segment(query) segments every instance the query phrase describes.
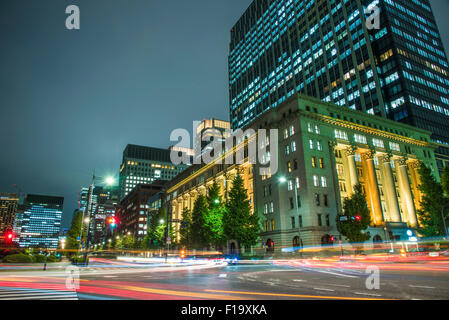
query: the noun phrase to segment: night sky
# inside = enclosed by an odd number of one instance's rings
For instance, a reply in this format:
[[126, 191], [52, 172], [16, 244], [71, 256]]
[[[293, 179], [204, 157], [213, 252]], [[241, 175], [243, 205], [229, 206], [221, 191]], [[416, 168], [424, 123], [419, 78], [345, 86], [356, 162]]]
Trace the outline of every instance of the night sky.
[[[123, 150], [128, 143], [166, 148], [171, 144], [169, 138], [171, 131], [177, 128], [191, 129], [193, 121], [212, 117], [229, 120], [228, 104], [227, 61], [230, 29], [249, 5], [251, 0], [43, 0], [0, 0], [0, 192], [16, 192], [12, 184], [17, 184], [23, 192], [65, 196], [63, 225], [69, 226], [73, 211], [77, 206], [79, 188], [89, 185], [93, 169], [100, 176], [114, 175], [117, 180]], [[449, 50], [449, 0], [431, 0], [446, 50]], [[81, 12], [81, 30], [67, 30], [65, 8], [72, 3], [78, 5]]]

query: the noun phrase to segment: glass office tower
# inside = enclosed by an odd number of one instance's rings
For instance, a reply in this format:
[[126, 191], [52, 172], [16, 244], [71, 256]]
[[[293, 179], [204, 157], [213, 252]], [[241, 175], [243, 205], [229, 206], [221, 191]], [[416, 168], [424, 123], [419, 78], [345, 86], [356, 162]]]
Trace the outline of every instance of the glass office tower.
[[171, 161], [169, 149], [163, 149], [136, 145], [128, 144], [123, 153], [123, 160], [120, 169], [119, 187], [120, 191], [120, 201], [124, 199], [138, 184], [150, 184], [158, 180], [170, 180], [187, 168], [188, 166], [184, 164], [174, 165]]
[[[231, 37], [229, 61], [230, 110], [232, 128], [244, 127], [270, 108], [275, 108], [289, 97], [298, 92], [353, 109], [407, 123], [431, 131], [433, 140], [442, 144], [438, 151], [438, 164], [442, 167], [442, 160], [449, 161], [449, 144], [449, 91], [448, 62], [430, 5], [428, 0], [330, 0], [326, 1], [308, 0], [255, 0], [231, 30]], [[378, 8], [379, 26], [373, 26], [375, 13], [374, 8]]]
[[59, 235], [61, 224], [64, 198], [51, 196], [28, 194], [25, 200], [25, 209], [22, 214], [20, 226], [20, 234], [19, 243], [20, 247], [32, 247], [54, 249], [58, 249]]

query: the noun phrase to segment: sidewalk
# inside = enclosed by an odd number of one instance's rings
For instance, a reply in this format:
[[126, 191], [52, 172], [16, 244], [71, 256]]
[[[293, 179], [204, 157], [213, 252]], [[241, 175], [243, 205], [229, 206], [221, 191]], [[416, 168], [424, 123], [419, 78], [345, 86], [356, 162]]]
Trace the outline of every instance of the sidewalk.
[[[21, 271], [43, 271], [44, 269], [44, 263], [0, 263], [0, 272]], [[47, 263], [46, 270], [48, 271], [52, 270], [53, 271], [63, 269], [71, 265], [71, 263], [69, 262], [57, 262], [53, 263]]]

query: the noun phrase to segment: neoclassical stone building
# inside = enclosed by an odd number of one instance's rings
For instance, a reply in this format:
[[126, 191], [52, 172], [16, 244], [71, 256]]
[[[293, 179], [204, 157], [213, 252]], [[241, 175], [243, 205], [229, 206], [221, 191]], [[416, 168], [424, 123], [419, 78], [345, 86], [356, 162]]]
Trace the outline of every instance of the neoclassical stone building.
[[207, 190], [215, 181], [220, 186], [222, 199], [227, 199], [228, 193], [232, 185], [233, 179], [237, 172], [241, 175], [244, 181], [244, 185], [248, 192], [248, 196], [251, 206], [251, 212], [254, 213], [253, 178], [253, 167], [246, 158], [243, 164], [239, 165], [229, 165], [213, 163], [206, 165], [195, 165], [189, 168], [166, 185], [165, 202], [165, 206], [172, 218], [172, 228], [175, 230], [176, 240], [180, 240], [179, 232], [183, 209], [193, 210], [195, 201], [200, 194], [207, 195]]
[[[332, 244], [332, 238], [346, 240], [337, 232], [336, 223], [337, 215], [342, 212], [343, 199], [352, 195], [354, 185], [360, 182], [365, 192], [372, 219], [372, 225], [368, 230], [372, 241], [403, 239], [409, 229], [418, 227], [417, 211], [419, 207], [420, 193], [418, 189], [419, 181], [417, 170], [420, 160], [430, 167], [437, 177], [438, 172], [433, 151], [438, 145], [430, 141], [430, 132], [399, 123], [320, 101], [303, 95], [295, 95], [275, 109], [269, 110], [252, 124], [253, 128], [275, 128], [279, 130], [278, 148], [279, 168], [277, 173], [269, 178], [254, 175], [254, 192], [255, 210], [260, 216], [263, 222], [262, 239], [266, 246], [275, 248], [291, 247], [299, 244], [308, 245]], [[258, 163], [253, 171], [257, 172]]]
[[[233, 176], [238, 170], [243, 176], [254, 213], [259, 215], [261, 223], [261, 241], [257, 247], [275, 250], [302, 245], [307, 246], [329, 244], [340, 239], [345, 240], [338, 232], [336, 226], [337, 215], [342, 212], [343, 199], [352, 195], [354, 185], [360, 182], [365, 192], [373, 223], [368, 230], [372, 241], [403, 239], [406, 234], [418, 226], [417, 212], [421, 195], [418, 186], [420, 182], [417, 170], [420, 161], [431, 168], [438, 179], [438, 173], [434, 152], [438, 145], [430, 141], [430, 132], [403, 124], [331, 104], [300, 94], [293, 96], [275, 109], [268, 110], [243, 130], [278, 129], [277, 142], [266, 139], [266, 159], [277, 159], [278, 169], [261, 175], [259, 170], [265, 166], [247, 157], [248, 144], [257, 139], [257, 134], [216, 159], [213, 163], [192, 166], [172, 180], [167, 186], [165, 198], [173, 219], [173, 227], [178, 231], [183, 207], [193, 209], [193, 204], [199, 193], [205, 194], [208, 186], [217, 181], [221, 187], [222, 195], [226, 197]], [[222, 158], [233, 153], [244, 147], [245, 157], [242, 165], [225, 165]]]

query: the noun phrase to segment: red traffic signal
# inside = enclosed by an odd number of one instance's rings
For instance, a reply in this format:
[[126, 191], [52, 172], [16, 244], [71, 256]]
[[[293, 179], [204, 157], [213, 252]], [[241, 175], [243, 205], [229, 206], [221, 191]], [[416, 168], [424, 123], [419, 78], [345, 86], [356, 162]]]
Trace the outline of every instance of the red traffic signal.
[[5, 243], [12, 243], [13, 238], [14, 240], [14, 236], [13, 232], [9, 231], [4, 234]]
[[355, 215], [355, 220], [358, 221], [362, 220], [361, 219], [361, 217], [357, 215], [356, 217]]
[[109, 223], [111, 228], [115, 228], [117, 224], [117, 221], [115, 217], [111, 217], [108, 219], [108, 223]]
[[108, 219], [108, 223], [112, 224], [116, 224], [116, 218], [115, 217], [111, 217]]

